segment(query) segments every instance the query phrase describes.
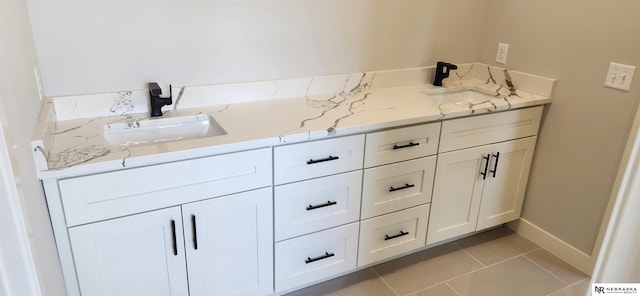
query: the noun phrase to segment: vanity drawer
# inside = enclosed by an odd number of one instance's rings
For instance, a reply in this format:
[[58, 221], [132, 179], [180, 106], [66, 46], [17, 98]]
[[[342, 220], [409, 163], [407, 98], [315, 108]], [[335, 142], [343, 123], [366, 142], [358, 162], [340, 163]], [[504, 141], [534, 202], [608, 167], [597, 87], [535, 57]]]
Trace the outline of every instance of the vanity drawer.
[[359, 225], [358, 222], [281, 242], [275, 244], [275, 288], [276, 292], [282, 291], [319, 280], [354, 269], [356, 265], [358, 245], [358, 237]]
[[477, 116], [450, 120], [443, 122], [439, 149], [439, 153], [504, 141], [535, 135], [538, 133], [543, 107], [538, 105], [538, 107], [528, 108]]
[[364, 167], [370, 167], [433, 155], [437, 153], [441, 123], [434, 123], [396, 129], [367, 134], [366, 139], [364, 163]]
[[271, 153], [269, 148], [255, 150], [195, 159], [72, 178], [59, 180], [59, 186], [66, 219], [68, 226], [72, 226], [156, 209], [262, 187], [270, 186], [272, 174]]
[[361, 222], [359, 247], [358, 256], [358, 267], [364, 266], [391, 257], [413, 250], [423, 247], [425, 244], [430, 205], [428, 204], [366, 220]]
[[361, 185], [362, 181], [362, 170], [279, 186], [275, 187], [274, 204], [275, 239], [278, 241], [356, 221], [360, 218]]
[[376, 216], [430, 202], [431, 198], [434, 177], [436, 162], [436, 156], [432, 156], [403, 162], [367, 169], [364, 171], [361, 217], [364, 219]]
[[276, 147], [274, 149], [274, 182], [276, 185], [349, 171], [362, 168], [364, 149], [364, 135], [350, 136]]

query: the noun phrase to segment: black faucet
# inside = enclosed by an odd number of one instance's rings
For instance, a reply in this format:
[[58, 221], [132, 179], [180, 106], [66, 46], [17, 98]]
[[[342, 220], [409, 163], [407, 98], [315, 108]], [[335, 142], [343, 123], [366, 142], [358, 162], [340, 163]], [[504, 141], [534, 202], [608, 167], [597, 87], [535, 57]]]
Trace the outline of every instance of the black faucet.
[[162, 106], [167, 105], [172, 105], [172, 89], [170, 84], [169, 88], [170, 92], [170, 96], [167, 98], [159, 97], [162, 95], [162, 91], [158, 83], [153, 82], [148, 84], [149, 91], [150, 97], [150, 104], [151, 108], [150, 115], [152, 117], [162, 116], [162, 112], [161, 110]]
[[449, 71], [457, 69], [457, 66], [453, 64], [445, 62], [438, 61], [437, 63], [435, 77], [433, 83], [434, 86], [442, 86], [442, 80], [445, 78], [449, 77]]

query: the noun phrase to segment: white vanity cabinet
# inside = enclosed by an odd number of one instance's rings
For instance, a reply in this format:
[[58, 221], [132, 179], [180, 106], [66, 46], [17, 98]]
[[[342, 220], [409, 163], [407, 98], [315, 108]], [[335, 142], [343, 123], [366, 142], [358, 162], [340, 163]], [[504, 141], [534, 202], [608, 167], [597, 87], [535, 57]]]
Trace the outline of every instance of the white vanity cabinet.
[[272, 236], [271, 217], [272, 213], [270, 189], [261, 189], [170, 208], [69, 228], [69, 232], [81, 295], [193, 295], [265, 295], [272, 292]]
[[402, 127], [374, 132], [278, 146], [102, 173], [43, 181], [68, 292], [70, 296], [87, 295], [256, 295], [278, 294], [425, 248], [430, 245], [517, 219], [520, 214], [543, 107], [534, 107]]
[[[49, 204], [69, 295], [265, 295], [273, 292], [273, 226], [272, 171], [271, 148], [260, 149], [124, 170], [43, 182]], [[84, 211], [97, 214], [87, 215]]]
[[274, 190], [275, 210], [275, 291], [280, 292], [355, 269], [357, 260], [363, 161], [365, 135], [354, 135], [317, 141], [274, 147], [274, 182], [276, 186]]
[[429, 204], [431, 198], [440, 128], [441, 123], [430, 123], [367, 134], [365, 153], [365, 166], [363, 182], [361, 221], [358, 256], [358, 266], [364, 266], [404, 253], [424, 247], [429, 216]]
[[[538, 130], [542, 107], [537, 107], [506, 112], [452, 120], [443, 123], [441, 148], [452, 151], [439, 153], [428, 230], [427, 245], [494, 226], [517, 219], [520, 215]], [[471, 148], [457, 150], [466, 142]], [[479, 146], [476, 145], [494, 142], [498, 143]]]

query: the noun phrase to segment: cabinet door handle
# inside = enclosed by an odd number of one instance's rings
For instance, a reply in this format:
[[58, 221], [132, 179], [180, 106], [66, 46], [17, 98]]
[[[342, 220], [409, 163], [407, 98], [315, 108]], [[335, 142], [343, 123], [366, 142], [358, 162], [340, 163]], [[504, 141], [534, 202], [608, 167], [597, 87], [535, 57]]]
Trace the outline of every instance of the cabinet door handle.
[[482, 157], [485, 161], [484, 169], [483, 172], [479, 173], [481, 174], [483, 178], [481, 179], [485, 180], [487, 175], [488, 166], [489, 164], [490, 154], [486, 154], [488, 155]]
[[327, 202], [322, 204], [316, 205], [310, 205], [306, 207], [307, 212], [308, 211], [312, 210], [329, 206], [336, 205], [337, 203], [337, 201], [332, 201], [328, 200]]
[[173, 250], [174, 256], [176, 256], [178, 255], [177, 244], [176, 229], [175, 220], [172, 219], [171, 222], [172, 234], [172, 238]]
[[494, 178], [496, 177], [496, 173], [498, 165], [499, 155], [500, 157], [500, 152], [497, 152], [491, 156], [495, 157], [494, 167], [493, 170], [489, 171], [492, 173], [492, 177]]
[[192, 230], [192, 234], [193, 246], [194, 250], [197, 250], [198, 248], [197, 236], [196, 221], [196, 217], [195, 215], [191, 215]]
[[319, 163], [323, 162], [336, 160], [340, 158], [337, 156], [331, 156], [331, 155], [326, 158], [319, 159], [315, 160], [313, 159], [309, 159], [307, 162], [307, 164], [312, 164]]
[[410, 140], [409, 144], [399, 146], [394, 144], [393, 149], [394, 150], [405, 148], [416, 146], [418, 146], [421, 144], [419, 143], [414, 143], [411, 141]]
[[386, 235], [385, 236], [384, 241], [389, 240], [404, 236], [409, 234], [409, 232], [405, 232], [401, 230], [400, 233], [392, 236]]
[[306, 265], [307, 264], [317, 261], [325, 259], [331, 257], [335, 256], [335, 254], [333, 253], [325, 252], [325, 254], [318, 257], [313, 258], [309, 257], [305, 260]]
[[410, 188], [415, 187], [415, 184], [411, 184], [405, 183], [405, 185], [401, 187], [394, 188], [393, 186], [390, 187], [389, 192], [393, 192], [395, 191], [402, 190]]

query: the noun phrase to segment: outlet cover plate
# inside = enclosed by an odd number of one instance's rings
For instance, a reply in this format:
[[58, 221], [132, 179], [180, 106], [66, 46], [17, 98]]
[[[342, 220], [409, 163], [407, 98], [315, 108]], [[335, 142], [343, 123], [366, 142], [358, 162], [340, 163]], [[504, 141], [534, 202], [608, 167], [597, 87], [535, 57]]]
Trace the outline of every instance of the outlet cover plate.
[[509, 45], [504, 43], [498, 43], [498, 47], [496, 57], [496, 62], [503, 64], [506, 64], [507, 55], [508, 53]]
[[604, 85], [608, 87], [622, 90], [629, 91], [633, 78], [636, 66], [633, 66], [615, 63], [611, 62], [607, 75], [605, 79]]

